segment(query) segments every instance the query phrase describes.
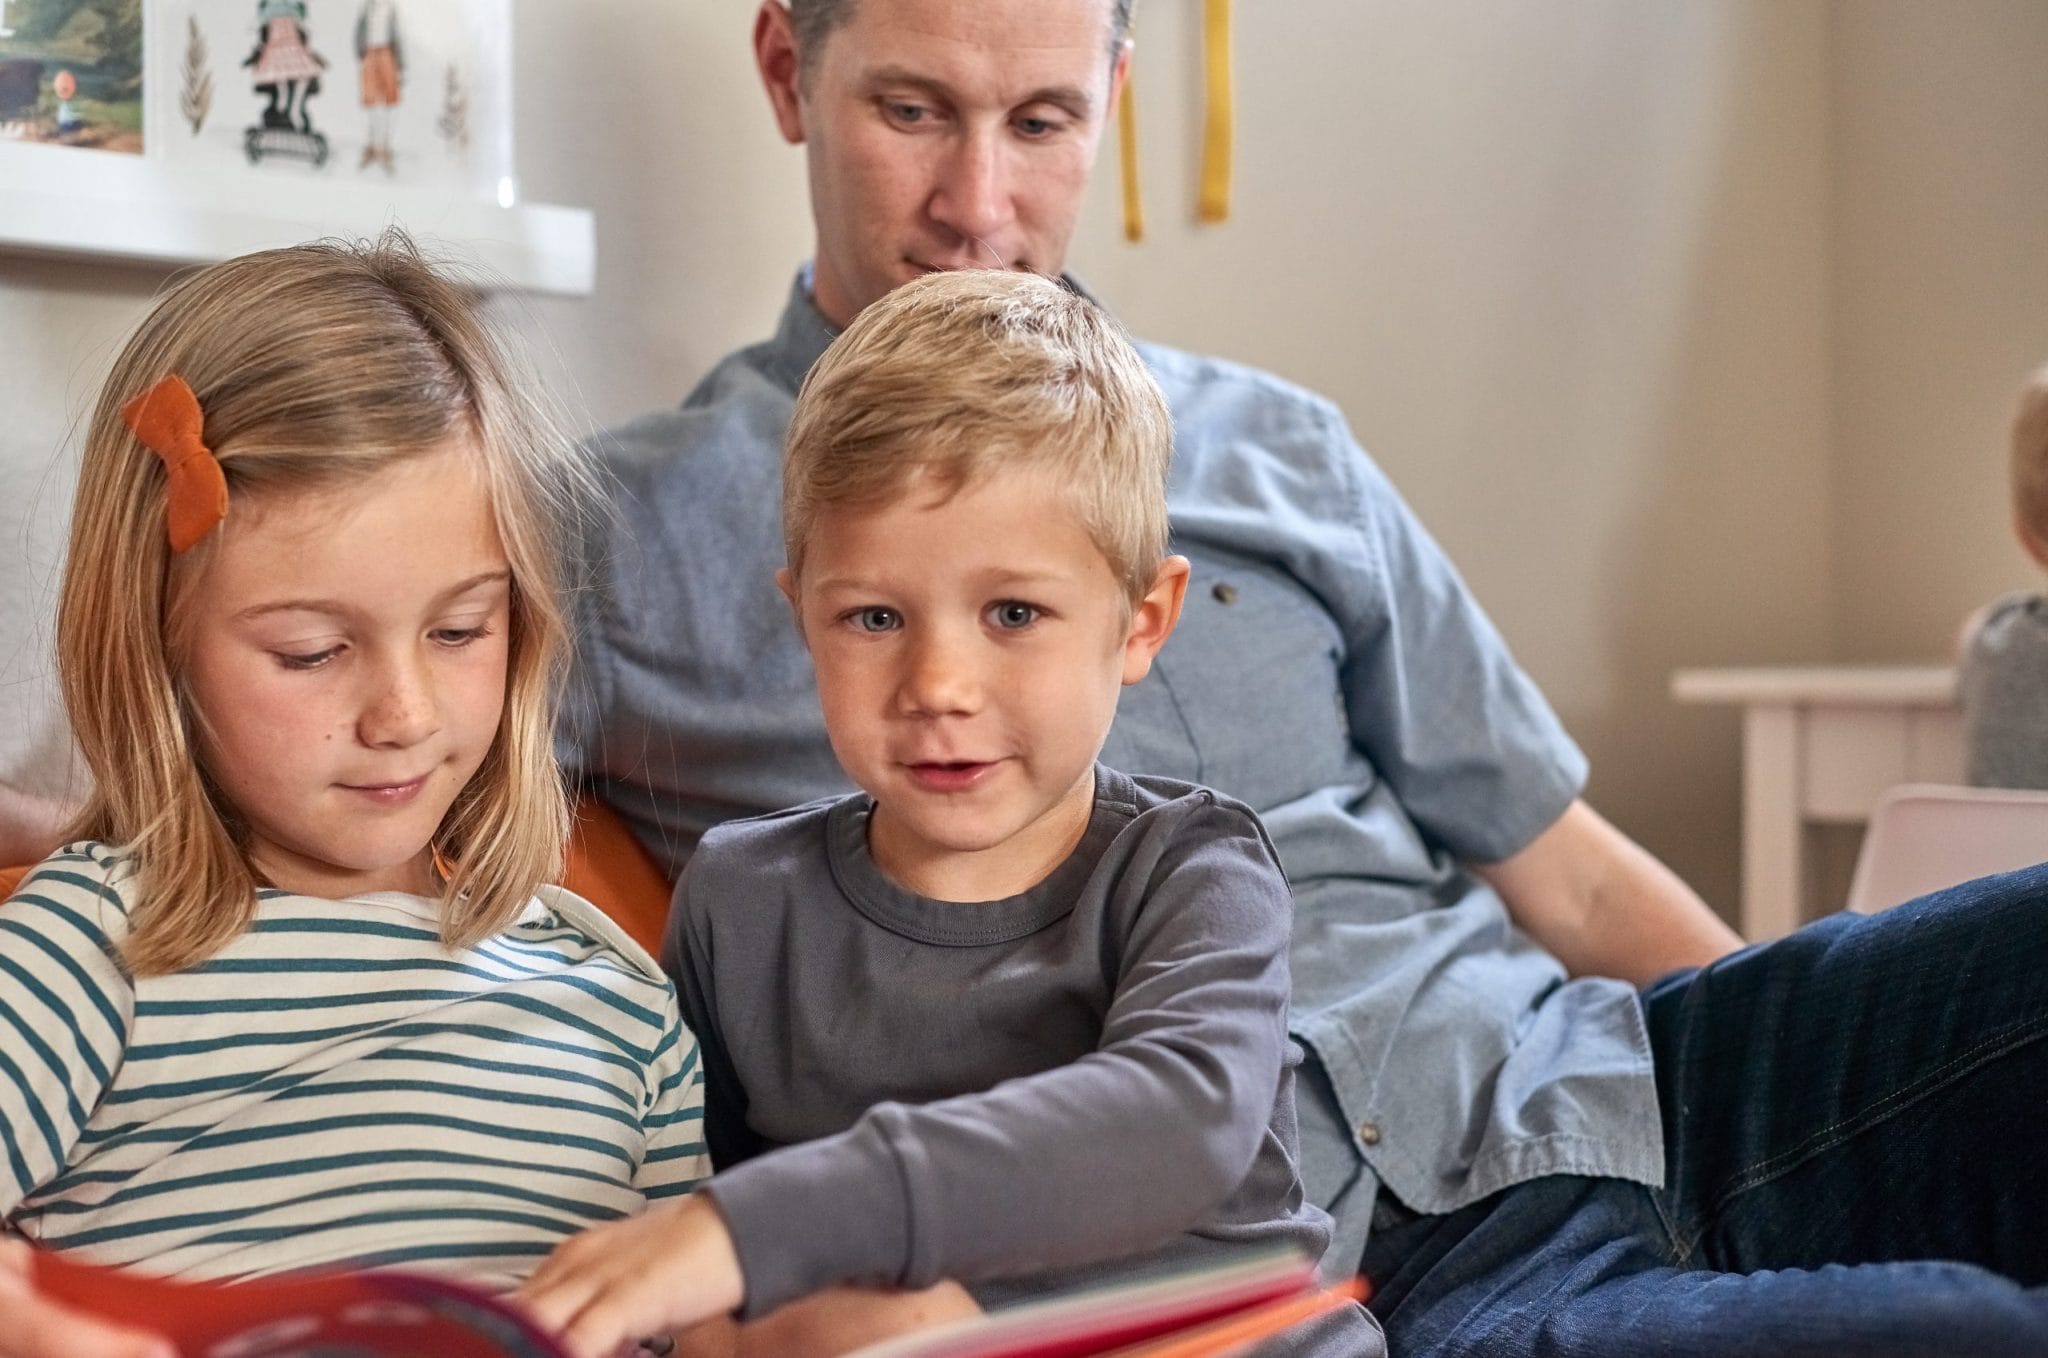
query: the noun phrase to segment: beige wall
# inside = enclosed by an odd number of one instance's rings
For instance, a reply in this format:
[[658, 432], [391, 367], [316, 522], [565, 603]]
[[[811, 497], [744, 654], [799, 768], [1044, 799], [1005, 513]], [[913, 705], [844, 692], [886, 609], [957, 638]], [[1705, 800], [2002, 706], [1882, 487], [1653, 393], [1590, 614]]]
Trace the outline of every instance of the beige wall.
[[1441, 540], [1593, 760], [1592, 799], [1721, 904], [1733, 901], [1736, 856], [1736, 765], [1732, 717], [1671, 706], [1665, 678], [1676, 665], [1823, 658], [1829, 633], [1827, 8], [1817, 3], [1518, 5], [1471, 0], [1431, 5], [1296, 0], [1283, 27], [1241, 7], [1239, 212], [1225, 227], [1191, 226], [1194, 86], [1197, 6], [1141, 5], [1138, 76], [1154, 239], [1136, 251], [1115, 243], [1111, 197], [1101, 193], [1078, 262], [1140, 332], [1268, 366], [1330, 395]]
[[2008, 416], [2018, 384], [2048, 356], [2048, 62], [2048, 7], [2035, 0], [1979, 0], [1931, 5], [1909, 0], [1841, 0], [1834, 10], [1836, 60], [1831, 112], [1836, 144], [1835, 308], [1837, 409], [1835, 547], [1841, 582], [1835, 608], [1837, 647], [1844, 658], [1944, 657], [1965, 612], [2001, 590], [2041, 585], [2009, 534], [2002, 461]]
[[[1199, 53], [1193, 5], [1140, 5], [1139, 102], [1152, 239], [1134, 250], [1119, 238], [1109, 152], [1074, 252], [1076, 266], [1141, 333], [1270, 367], [1333, 396], [1457, 561], [1594, 760], [1595, 801], [1725, 905], [1735, 883], [1736, 771], [1733, 716], [1676, 708], [1663, 697], [1668, 670], [1680, 665], [1926, 653], [1976, 598], [2026, 577], [1983, 518], [1997, 512], [1997, 468], [1986, 465], [2012, 381], [2048, 344], [2047, 184], [2039, 82], [2048, 12], [2027, 0], [1718, 0], [1714, 3], [1313, 0], [1239, 8], [1238, 212], [1226, 226], [1192, 226]], [[580, 426], [674, 401], [718, 354], [765, 331], [810, 236], [800, 156], [775, 138], [746, 56], [751, 0], [593, 7], [517, 0], [519, 170], [527, 196], [597, 208], [598, 290], [588, 301], [508, 299], [500, 309], [536, 339], [549, 379]], [[36, 650], [55, 533], [25, 525], [63, 515], [70, 432], [119, 338], [160, 276], [0, 257], [0, 553], [0, 627]], [[19, 648], [0, 651], [0, 777], [19, 779], [50, 767], [47, 689]]]

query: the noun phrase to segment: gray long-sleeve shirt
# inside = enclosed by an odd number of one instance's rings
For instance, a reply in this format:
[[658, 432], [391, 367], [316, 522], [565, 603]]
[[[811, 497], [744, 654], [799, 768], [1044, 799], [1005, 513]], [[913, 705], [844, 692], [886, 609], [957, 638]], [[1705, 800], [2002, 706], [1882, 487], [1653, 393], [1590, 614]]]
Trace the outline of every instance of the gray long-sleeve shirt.
[[[1044, 882], [1012, 899], [971, 904], [928, 901], [887, 880], [867, 852], [868, 799], [861, 794], [723, 826], [707, 834], [680, 886], [666, 953], [706, 1060], [708, 1138], [719, 1173], [708, 1187], [733, 1233], [747, 1281], [747, 1315], [837, 1282], [920, 1287], [950, 1276], [974, 1283], [985, 1302], [1092, 1280], [1111, 1261], [1117, 1269], [1287, 1242], [1319, 1256], [1328, 1219], [1304, 1200], [1295, 1165], [1292, 1070], [1299, 1052], [1286, 1034], [1290, 899], [1271, 844], [1250, 809], [1205, 789], [1098, 768], [1094, 812], [1080, 845]], [[1355, 1342], [1342, 1353], [1369, 1351], [1378, 1338], [1361, 1312]]]

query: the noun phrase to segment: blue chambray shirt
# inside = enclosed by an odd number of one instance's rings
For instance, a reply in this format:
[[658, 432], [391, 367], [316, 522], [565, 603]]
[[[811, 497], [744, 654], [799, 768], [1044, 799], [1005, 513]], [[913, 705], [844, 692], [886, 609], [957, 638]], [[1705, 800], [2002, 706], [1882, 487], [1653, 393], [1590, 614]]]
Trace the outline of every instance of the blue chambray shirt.
[[[1293, 1028], [1328, 1073], [1367, 1169], [1416, 1211], [1444, 1212], [1541, 1174], [1574, 1173], [1662, 1183], [1663, 1151], [1648, 1041], [1635, 988], [1616, 980], [1576, 979], [1513, 926], [1499, 898], [1458, 864], [1507, 858], [1563, 813], [1583, 783], [1586, 763], [1442, 554], [1327, 401], [1261, 372], [1156, 346], [1140, 346], [1172, 409], [1177, 440], [1170, 502], [1175, 548], [1193, 563], [1186, 614], [1146, 680], [1125, 691], [1102, 760], [1115, 768], [1214, 785], [1260, 811], [1294, 887]], [[558, 741], [566, 765], [623, 813], [673, 875], [708, 825], [849, 789], [827, 746], [809, 664], [772, 577], [784, 561], [779, 520], [781, 442], [800, 380], [834, 337], [799, 276], [775, 337], [726, 358], [678, 409], [641, 418], [595, 440], [616, 481], [616, 521], [584, 540], [577, 665]]]

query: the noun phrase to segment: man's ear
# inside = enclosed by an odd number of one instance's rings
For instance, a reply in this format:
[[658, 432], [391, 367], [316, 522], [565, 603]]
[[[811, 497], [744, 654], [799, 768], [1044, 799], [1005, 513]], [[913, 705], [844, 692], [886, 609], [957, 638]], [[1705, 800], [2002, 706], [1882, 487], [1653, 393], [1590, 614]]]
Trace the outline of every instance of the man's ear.
[[789, 12], [781, 0], [765, 0], [757, 14], [753, 42], [757, 66], [772, 107], [778, 128], [788, 143], [799, 144], [805, 140], [801, 112], [801, 61]]
[[1149, 673], [1153, 659], [1172, 633], [1181, 614], [1190, 572], [1189, 562], [1184, 556], [1170, 555], [1163, 560], [1152, 584], [1133, 609], [1130, 627], [1125, 643], [1122, 683], [1127, 686], [1137, 683]]
[[807, 640], [804, 636], [803, 621], [796, 590], [796, 581], [787, 567], [776, 570], [775, 581], [778, 589], [790, 606], [791, 615], [800, 639], [807, 645]]
[[1116, 55], [1112, 62], [1111, 79], [1107, 109], [1113, 115], [1129, 75], [1134, 49], [1134, 39], [1127, 34], [1118, 44]]

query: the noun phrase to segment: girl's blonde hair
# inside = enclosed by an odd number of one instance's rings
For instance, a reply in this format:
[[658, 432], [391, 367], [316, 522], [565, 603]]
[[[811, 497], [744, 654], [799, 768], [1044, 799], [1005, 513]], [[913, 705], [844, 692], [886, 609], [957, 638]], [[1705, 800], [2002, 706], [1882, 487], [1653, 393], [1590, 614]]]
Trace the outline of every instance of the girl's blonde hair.
[[371, 244], [321, 243], [256, 253], [196, 271], [168, 291], [118, 356], [88, 427], [57, 622], [58, 671], [71, 722], [96, 786], [71, 835], [127, 845], [136, 860], [137, 889], [124, 961], [138, 976], [179, 971], [211, 956], [251, 923], [258, 882], [242, 852], [240, 819], [199, 764], [194, 714], [181, 679], [193, 605], [219, 540], [218, 530], [179, 555], [167, 547], [165, 467], [122, 422], [122, 404], [169, 373], [184, 378], [204, 411], [204, 440], [226, 473], [232, 516], [252, 500], [343, 486], [462, 436], [475, 445], [513, 580], [506, 702], [493, 748], [447, 812], [434, 843], [449, 868], [441, 909], [444, 941], [460, 947], [503, 927], [560, 868], [569, 815], [550, 740], [555, 688], [567, 653], [562, 588], [566, 537], [587, 499], [588, 473], [483, 324], [473, 298], [426, 262], [408, 238], [393, 231]]
[[1172, 420], [1162, 393], [1122, 328], [1098, 306], [1055, 282], [1021, 271], [967, 270], [915, 278], [867, 307], [814, 365], [799, 392], [784, 448], [783, 527], [789, 571], [799, 579], [812, 522], [823, 507], [882, 504], [925, 476], [953, 494], [1006, 467], [1049, 468], [1065, 486], [1087, 530], [1133, 603], [1151, 588], [1168, 545], [1167, 484], [1172, 452]]

